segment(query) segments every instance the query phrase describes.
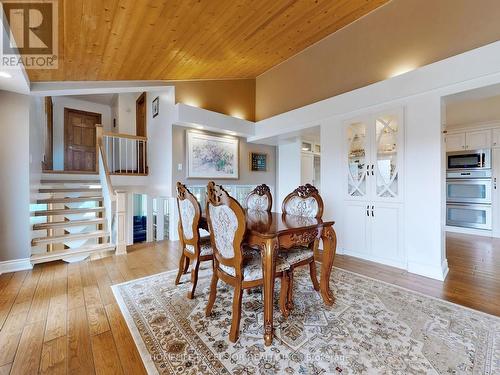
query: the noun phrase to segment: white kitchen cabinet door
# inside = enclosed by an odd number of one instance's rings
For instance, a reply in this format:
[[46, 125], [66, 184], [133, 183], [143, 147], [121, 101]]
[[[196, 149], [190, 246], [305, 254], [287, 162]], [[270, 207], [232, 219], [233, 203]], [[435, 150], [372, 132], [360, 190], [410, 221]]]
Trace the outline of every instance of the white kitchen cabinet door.
[[346, 186], [348, 199], [365, 200], [369, 192], [369, 184], [368, 180], [370, 172], [369, 169], [371, 167], [370, 150], [371, 129], [369, 125], [369, 120], [365, 119], [349, 121], [346, 128], [347, 149], [346, 150], [347, 156], [346, 173], [347, 177]]
[[309, 184], [314, 184], [314, 155], [311, 153], [302, 153], [301, 156], [301, 183], [302, 185]]
[[349, 253], [359, 254], [361, 256], [369, 256], [370, 252], [368, 239], [369, 227], [368, 228], [369, 220], [369, 206], [367, 202], [360, 202], [351, 201], [346, 202], [343, 226], [343, 233], [342, 238], [343, 248]]
[[386, 112], [376, 117], [375, 124], [373, 155], [372, 156], [372, 168], [370, 178], [373, 182], [371, 186], [372, 190], [371, 197], [378, 201], [398, 201], [402, 199], [401, 184], [403, 161], [403, 150], [404, 144], [402, 120], [403, 116], [401, 111], [396, 111], [392, 112]]
[[494, 128], [496, 129], [492, 129], [492, 147], [497, 148], [495, 147], [500, 147], [500, 128]]
[[457, 133], [455, 134], [447, 134], [445, 139], [446, 147], [446, 152], [460, 151], [465, 149], [466, 147], [466, 137], [465, 133]]
[[474, 150], [487, 148], [491, 148], [491, 130], [479, 130], [481, 131], [466, 132], [466, 149], [470, 150]]
[[373, 214], [372, 211], [372, 206], [370, 206], [370, 224], [371, 228], [370, 233], [370, 241], [372, 258], [396, 266], [404, 266], [404, 261], [402, 253], [402, 243], [403, 229], [402, 227], [403, 221], [401, 204], [392, 204], [376, 203], [373, 207]]

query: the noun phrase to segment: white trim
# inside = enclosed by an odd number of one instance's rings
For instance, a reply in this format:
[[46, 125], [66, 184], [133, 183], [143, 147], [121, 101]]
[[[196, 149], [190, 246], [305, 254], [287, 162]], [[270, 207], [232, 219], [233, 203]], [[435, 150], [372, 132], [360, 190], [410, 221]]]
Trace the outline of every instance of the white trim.
[[407, 268], [408, 272], [418, 274], [418, 275], [427, 277], [441, 281], [444, 281], [449, 271], [447, 259], [444, 259], [440, 267], [436, 267], [432, 265], [423, 264], [409, 261]]
[[481, 236], [486, 237], [495, 237], [492, 230], [484, 230], [480, 229], [466, 228], [451, 226], [445, 226], [445, 229], [444, 227], [445, 232], [464, 234]]
[[0, 274], [19, 271], [32, 269], [33, 267], [30, 261], [30, 258], [22, 258], [24, 259], [20, 259], [5, 261], [0, 262]]
[[343, 248], [339, 248], [336, 253], [340, 254], [350, 256], [361, 259], [389, 266], [404, 270], [408, 269], [407, 268], [405, 263], [403, 260], [399, 261], [365, 254]]

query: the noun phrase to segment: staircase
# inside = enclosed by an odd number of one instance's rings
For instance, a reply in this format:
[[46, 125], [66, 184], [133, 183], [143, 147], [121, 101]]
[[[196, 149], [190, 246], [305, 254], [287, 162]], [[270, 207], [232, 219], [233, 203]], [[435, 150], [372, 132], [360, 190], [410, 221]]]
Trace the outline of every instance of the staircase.
[[101, 185], [97, 175], [52, 174], [48, 173], [43, 175], [36, 205], [32, 205], [31, 212], [31, 219], [33, 227], [32, 252], [31, 259], [33, 264], [62, 259], [69, 262], [82, 260], [94, 253], [100, 253], [115, 250], [115, 245], [109, 242], [110, 235], [105, 214]]

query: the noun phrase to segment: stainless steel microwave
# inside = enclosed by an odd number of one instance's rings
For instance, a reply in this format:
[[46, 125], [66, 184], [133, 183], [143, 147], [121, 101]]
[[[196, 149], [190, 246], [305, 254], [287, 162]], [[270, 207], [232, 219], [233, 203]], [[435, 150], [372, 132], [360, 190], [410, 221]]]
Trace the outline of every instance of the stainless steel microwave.
[[491, 169], [491, 149], [481, 149], [477, 150], [473, 150], [453, 152], [449, 152], [446, 154], [447, 170], [450, 171], [462, 169], [470, 170], [487, 169]]

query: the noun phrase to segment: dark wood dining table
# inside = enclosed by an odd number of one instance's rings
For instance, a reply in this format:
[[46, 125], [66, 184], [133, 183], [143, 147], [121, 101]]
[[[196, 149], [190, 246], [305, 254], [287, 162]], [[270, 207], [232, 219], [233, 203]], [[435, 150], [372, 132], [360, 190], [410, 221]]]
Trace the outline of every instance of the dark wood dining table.
[[[266, 345], [271, 345], [273, 338], [273, 303], [275, 272], [275, 257], [279, 249], [285, 251], [289, 248], [299, 246], [306, 246], [322, 239], [324, 248], [320, 251], [321, 257], [320, 293], [325, 305], [333, 305], [334, 297], [329, 286], [330, 277], [336, 250], [336, 234], [333, 228], [335, 221], [326, 221], [321, 219], [290, 215], [279, 213], [263, 211], [245, 210], [246, 226], [245, 243], [251, 246], [260, 248], [262, 256], [263, 270], [264, 329], [264, 340]], [[199, 224], [201, 228], [208, 230], [207, 217], [203, 214]]]

